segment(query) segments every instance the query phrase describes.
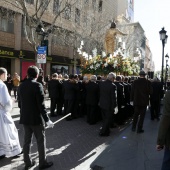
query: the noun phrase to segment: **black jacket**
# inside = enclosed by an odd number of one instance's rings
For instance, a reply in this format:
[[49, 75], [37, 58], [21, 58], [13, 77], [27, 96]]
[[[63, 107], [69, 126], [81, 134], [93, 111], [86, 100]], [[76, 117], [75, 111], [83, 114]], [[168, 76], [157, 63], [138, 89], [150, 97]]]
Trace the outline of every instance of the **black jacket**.
[[150, 100], [155, 101], [160, 101], [161, 97], [162, 90], [163, 88], [162, 87], [162, 83], [160, 82], [154, 81], [150, 83], [152, 84], [151, 85], [153, 89], [153, 92], [150, 96]]
[[109, 80], [107, 80], [105, 81], [100, 83], [99, 87], [100, 89], [100, 95], [99, 104], [101, 108], [106, 110], [113, 111], [115, 110], [113, 109], [117, 106], [116, 97], [116, 85]]
[[131, 94], [131, 101], [133, 101], [133, 105], [136, 106], [147, 106], [149, 103], [149, 97], [151, 93], [152, 95], [153, 90], [151, 84], [151, 82], [145, 78], [140, 78], [136, 80], [135, 80], [132, 85]]
[[122, 107], [120, 106], [124, 105], [124, 86], [119, 82], [114, 82], [115, 86], [116, 84], [117, 90], [117, 101], [118, 107]]
[[45, 108], [44, 99], [44, 95], [43, 88], [42, 84], [30, 78], [29, 78], [21, 84], [18, 89], [18, 102], [20, 110], [20, 124], [29, 125], [39, 125], [44, 124], [44, 120], [46, 123], [49, 119], [47, 112]]
[[78, 85], [74, 82], [71, 82], [69, 79], [67, 82], [66, 80], [63, 84], [64, 96], [64, 100], [75, 100], [76, 98], [76, 93], [78, 89]]
[[60, 95], [60, 93], [62, 85], [60, 81], [56, 79], [53, 79], [49, 81], [48, 84], [49, 98], [54, 98], [59, 99]]
[[99, 99], [99, 85], [97, 83], [93, 82], [88, 82], [90, 83], [87, 83], [85, 87], [86, 89], [86, 104], [89, 105], [93, 105], [91, 106], [98, 105]]

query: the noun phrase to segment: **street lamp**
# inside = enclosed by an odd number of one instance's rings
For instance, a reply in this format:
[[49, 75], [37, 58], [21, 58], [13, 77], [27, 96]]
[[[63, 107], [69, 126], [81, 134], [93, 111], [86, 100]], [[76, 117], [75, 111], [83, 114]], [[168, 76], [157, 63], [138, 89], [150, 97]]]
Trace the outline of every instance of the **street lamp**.
[[[51, 33], [51, 29], [48, 29], [46, 32], [40, 23], [36, 28], [36, 30], [37, 34], [42, 36], [41, 42], [41, 46], [46, 46], [46, 56], [48, 56], [48, 41], [46, 37], [49, 37], [47, 36]], [[43, 64], [42, 67], [43, 65], [43, 70], [45, 70], [45, 63], [43, 63]]]
[[165, 56], [166, 60], [166, 64], [165, 77], [165, 90], [167, 89], [167, 85], [168, 71], [168, 67], [169, 67], [168, 63], [169, 55], [167, 53]]
[[161, 31], [159, 31], [160, 36], [160, 40], [162, 40], [162, 66], [161, 79], [162, 86], [164, 83], [163, 79], [163, 75], [164, 61], [164, 49], [165, 45], [167, 42], [168, 35], [167, 37], [166, 32], [168, 32], [164, 30], [164, 26]]

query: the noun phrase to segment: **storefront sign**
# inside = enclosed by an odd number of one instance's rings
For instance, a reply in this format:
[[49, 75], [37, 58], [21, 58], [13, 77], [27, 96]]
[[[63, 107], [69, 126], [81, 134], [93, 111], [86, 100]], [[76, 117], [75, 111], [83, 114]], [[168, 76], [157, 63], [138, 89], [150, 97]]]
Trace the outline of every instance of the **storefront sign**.
[[0, 50], [0, 55], [9, 56], [14, 56], [14, 52], [10, 51]]
[[19, 58], [23, 58], [25, 55], [24, 56], [23, 51], [22, 52], [20, 49]]
[[4, 47], [0, 47], [0, 57], [9, 58], [18, 58], [19, 54], [19, 51], [15, 50], [11, 48]]

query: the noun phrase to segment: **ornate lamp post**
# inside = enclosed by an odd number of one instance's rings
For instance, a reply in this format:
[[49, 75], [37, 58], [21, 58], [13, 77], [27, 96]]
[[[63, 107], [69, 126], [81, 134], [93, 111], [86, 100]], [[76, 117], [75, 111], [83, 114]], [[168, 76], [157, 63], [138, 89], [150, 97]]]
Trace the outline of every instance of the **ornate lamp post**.
[[165, 77], [165, 90], [167, 89], [167, 85], [168, 71], [168, 67], [169, 67], [168, 63], [169, 55], [167, 53], [165, 56], [166, 60], [166, 64]]
[[164, 26], [161, 31], [159, 31], [160, 36], [160, 40], [162, 40], [162, 66], [161, 79], [162, 86], [164, 83], [163, 79], [163, 75], [164, 61], [164, 49], [165, 45], [167, 42], [168, 35], [167, 37], [166, 32], [168, 32], [164, 30]]

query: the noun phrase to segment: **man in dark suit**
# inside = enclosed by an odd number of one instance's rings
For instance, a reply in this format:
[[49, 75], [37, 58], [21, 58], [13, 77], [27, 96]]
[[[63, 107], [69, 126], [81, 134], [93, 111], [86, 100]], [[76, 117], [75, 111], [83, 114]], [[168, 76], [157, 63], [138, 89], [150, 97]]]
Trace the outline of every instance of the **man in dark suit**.
[[[145, 78], [146, 73], [144, 71], [140, 71], [139, 75], [140, 77], [136, 80], [134, 81], [132, 85], [131, 96], [131, 101], [133, 101], [134, 109], [134, 113], [132, 127], [132, 131], [135, 131], [137, 125], [137, 133], [142, 133], [144, 132], [143, 128], [143, 124], [145, 116], [146, 109], [148, 104], [149, 104], [149, 96], [152, 92], [151, 82]], [[140, 116], [139, 120], [138, 122], [138, 118]]]
[[161, 97], [162, 87], [162, 83], [156, 78], [155, 77], [151, 83], [152, 89], [153, 87], [153, 92], [150, 96], [150, 106], [151, 104], [150, 108], [151, 116], [151, 120], [154, 120], [156, 118], [158, 121], [159, 119], [160, 103]]
[[64, 106], [66, 110], [66, 114], [72, 113], [71, 114], [71, 116], [69, 116], [65, 119], [68, 121], [69, 121], [76, 117], [75, 113], [74, 112], [74, 107], [76, 96], [76, 92], [78, 89], [78, 87], [74, 79], [74, 75], [70, 74], [72, 75], [69, 75], [69, 80], [64, 82], [63, 84], [64, 96]]
[[122, 80], [120, 75], [116, 76], [116, 79], [114, 83], [116, 85], [117, 89], [117, 98], [118, 112], [115, 117], [117, 125], [118, 124], [123, 124], [124, 120], [124, 113], [122, 108], [124, 107], [124, 85], [122, 84]]
[[113, 83], [115, 78], [116, 77], [114, 73], [110, 72], [112, 73], [109, 73], [106, 80], [100, 83], [99, 87], [100, 89], [100, 93], [99, 104], [101, 109], [103, 120], [103, 124], [100, 130], [99, 136], [109, 136], [110, 132], [110, 128], [112, 121], [112, 115], [117, 104], [116, 99], [116, 85]]
[[[59, 116], [59, 105], [60, 93], [62, 85], [58, 79], [58, 74], [56, 73], [55, 72], [52, 76], [52, 80], [49, 81], [48, 85], [49, 97], [51, 100], [51, 104], [50, 108], [51, 112], [50, 116], [53, 117], [57, 116], [58, 114]], [[57, 106], [57, 114], [54, 113], [54, 112], [56, 108], [56, 104]]]
[[94, 75], [92, 75], [89, 82], [87, 83], [85, 87], [86, 91], [86, 100], [87, 116], [87, 122], [91, 125], [96, 123], [98, 119], [98, 113], [97, 111], [99, 99], [99, 85], [95, 82], [97, 81], [97, 77]]
[[43, 169], [51, 167], [53, 164], [53, 162], [47, 162], [45, 149], [46, 149], [45, 127], [45, 121], [49, 128], [54, 126], [53, 122], [51, 122], [47, 114], [44, 103], [44, 95], [43, 88], [42, 84], [36, 81], [37, 78], [39, 74], [39, 69], [35, 66], [30, 66], [27, 71], [27, 73], [28, 79], [22, 83], [19, 87], [18, 92], [18, 98], [19, 102], [18, 102], [20, 110], [20, 124], [23, 124], [24, 128], [25, 135], [24, 136], [24, 142], [23, 151], [24, 155], [25, 169], [28, 169], [34, 166], [35, 162], [31, 160], [31, 157], [29, 156], [31, 144], [31, 142], [33, 135], [34, 134], [37, 141], [38, 150], [39, 154], [39, 169]]

